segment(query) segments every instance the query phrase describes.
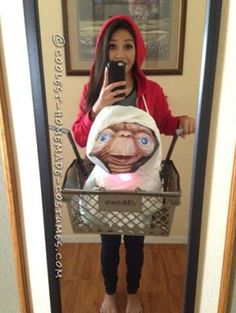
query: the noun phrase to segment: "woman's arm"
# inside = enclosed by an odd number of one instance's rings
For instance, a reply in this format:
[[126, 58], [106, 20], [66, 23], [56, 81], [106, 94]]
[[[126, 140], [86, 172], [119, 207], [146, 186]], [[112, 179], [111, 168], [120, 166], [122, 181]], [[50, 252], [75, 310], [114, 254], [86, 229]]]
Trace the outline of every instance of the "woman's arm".
[[152, 108], [153, 116], [161, 133], [163, 133], [166, 135], [174, 135], [177, 128], [179, 128], [183, 129], [183, 133], [182, 137], [185, 137], [185, 135], [190, 134], [195, 132], [195, 119], [186, 115], [180, 116], [173, 116], [165, 95], [162, 89], [158, 84], [155, 88], [155, 93], [153, 92], [149, 93], [156, 96], [154, 103], [152, 98], [151, 100], [150, 98], [150, 102], [154, 107]]
[[84, 87], [80, 100], [79, 111], [75, 121], [72, 126], [72, 130], [74, 135], [75, 140], [80, 147], [85, 147], [87, 142], [88, 135], [93, 122], [93, 120], [90, 115], [90, 112], [87, 112], [87, 97], [88, 87], [87, 83]]
[[125, 95], [121, 97], [116, 96], [120, 94], [120, 90], [113, 91], [116, 87], [125, 85], [127, 82], [117, 82], [109, 84], [108, 81], [108, 74], [107, 69], [105, 69], [103, 85], [100, 91], [99, 97], [92, 107], [88, 112], [87, 109], [87, 102], [88, 84], [86, 84], [83, 90], [82, 95], [80, 101], [80, 109], [76, 119], [72, 126], [73, 134], [74, 132], [74, 137], [79, 146], [84, 147], [86, 146], [88, 135], [93, 122], [97, 115], [104, 107], [112, 105], [116, 102], [124, 99], [126, 94], [128, 93], [128, 89], [126, 87], [123, 91]]

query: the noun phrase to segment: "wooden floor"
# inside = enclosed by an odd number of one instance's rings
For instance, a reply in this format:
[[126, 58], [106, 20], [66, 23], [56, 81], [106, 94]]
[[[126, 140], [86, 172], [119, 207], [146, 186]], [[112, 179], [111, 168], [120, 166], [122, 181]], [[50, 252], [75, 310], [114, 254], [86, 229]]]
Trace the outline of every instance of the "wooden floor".
[[[185, 269], [186, 249], [186, 245], [163, 245], [145, 244], [145, 259], [142, 273], [141, 286], [139, 290], [139, 294], [144, 308], [144, 313], [182, 313]], [[103, 280], [100, 268], [100, 244], [64, 244], [61, 251], [63, 258], [63, 276], [60, 281], [61, 287], [62, 309], [62, 313], [98, 313], [104, 294]], [[126, 289], [125, 274], [126, 270], [124, 258], [125, 251], [122, 243], [120, 252], [119, 283], [117, 296], [119, 313], [125, 313], [126, 293]]]

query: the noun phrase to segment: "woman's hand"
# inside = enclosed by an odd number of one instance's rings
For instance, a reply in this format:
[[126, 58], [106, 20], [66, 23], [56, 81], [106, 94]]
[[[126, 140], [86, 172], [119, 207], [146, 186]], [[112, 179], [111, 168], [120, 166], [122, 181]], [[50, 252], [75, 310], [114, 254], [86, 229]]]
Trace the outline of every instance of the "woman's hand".
[[[100, 92], [99, 96], [96, 102], [92, 108], [93, 113], [96, 115], [101, 111], [104, 107], [113, 105], [115, 102], [123, 100], [128, 92], [128, 89], [125, 88], [121, 90], [119, 90], [111, 91], [115, 88], [119, 86], [124, 86], [126, 85], [126, 81], [121, 82], [117, 82], [109, 84], [108, 79], [108, 70], [106, 66], [104, 73], [104, 78], [103, 85]], [[119, 93], [120, 95], [121, 93], [126, 95], [119, 97], [121, 96], [118, 97]]]
[[195, 132], [196, 123], [195, 118], [193, 118], [188, 116], [184, 116], [180, 118], [179, 127], [181, 129], [183, 129], [183, 134], [181, 135], [184, 139], [186, 135], [191, 134]]

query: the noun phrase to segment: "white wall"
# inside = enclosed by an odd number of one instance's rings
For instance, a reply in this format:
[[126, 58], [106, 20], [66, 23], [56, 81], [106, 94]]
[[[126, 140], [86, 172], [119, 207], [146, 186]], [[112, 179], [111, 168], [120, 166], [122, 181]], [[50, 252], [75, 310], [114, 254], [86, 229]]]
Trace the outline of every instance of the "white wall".
[[10, 220], [7, 199], [5, 181], [4, 183], [3, 171], [2, 152], [0, 146], [0, 222], [1, 220], [0, 235], [1, 240], [0, 249], [0, 282], [1, 280], [0, 289], [0, 312], [5, 313], [11, 312], [14, 313], [20, 312], [19, 298], [18, 296], [16, 271], [13, 253], [11, 236], [10, 229]]

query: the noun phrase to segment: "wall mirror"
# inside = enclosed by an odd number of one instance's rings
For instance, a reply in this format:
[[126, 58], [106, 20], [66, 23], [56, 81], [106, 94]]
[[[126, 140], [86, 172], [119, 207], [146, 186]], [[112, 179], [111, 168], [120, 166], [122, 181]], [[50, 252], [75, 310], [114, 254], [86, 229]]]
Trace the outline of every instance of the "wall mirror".
[[[182, 291], [180, 302], [179, 312], [189, 313], [194, 312], [199, 242], [201, 225], [201, 217], [208, 138], [215, 71], [220, 20], [221, 0], [213, 1], [207, 0], [199, 2], [202, 14], [200, 19], [197, 15], [196, 2], [187, 0], [186, 31], [183, 76], [155, 76], [153, 79], [160, 83], [164, 88], [170, 101], [173, 111], [177, 114], [197, 115], [197, 130], [194, 138], [181, 142], [177, 148], [176, 153], [177, 162], [180, 169], [180, 174], [184, 173], [184, 163], [181, 153], [185, 148], [185, 157], [191, 166], [187, 175], [183, 174], [183, 183], [186, 188], [184, 192], [183, 204], [175, 218], [173, 234], [172, 239], [175, 244], [180, 242], [186, 246], [186, 252]], [[68, 268], [68, 263], [64, 263], [57, 248], [58, 238], [62, 236], [59, 225], [55, 225], [55, 184], [53, 156], [53, 149], [50, 156], [50, 136], [49, 125], [58, 117], [63, 117], [63, 127], [69, 127], [73, 121], [78, 108], [77, 104], [80, 96], [81, 87], [86, 81], [86, 77], [68, 77], [65, 73], [64, 49], [62, 15], [62, 5], [57, 1], [52, 1], [46, 5], [41, 1], [34, 1], [24, 0], [24, 6], [31, 74], [40, 167], [44, 213], [51, 305], [52, 312], [64, 312], [62, 306], [63, 290], [60, 289], [60, 266]], [[61, 221], [64, 229], [68, 227], [67, 233], [63, 232], [64, 242], [77, 242], [78, 238], [71, 232], [66, 209], [63, 209], [65, 220]], [[63, 146], [64, 155], [63, 164], [65, 170], [71, 159], [73, 155], [69, 150], [69, 145], [65, 142]], [[55, 77], [60, 77], [63, 81], [60, 96], [57, 92], [61, 88], [55, 88]], [[76, 296], [69, 287], [66, 293], [72, 297], [66, 304], [73, 302]], [[61, 95], [63, 106], [60, 114], [56, 108]], [[180, 90], [177, 94], [174, 86], [181, 88], [185, 93], [181, 100]], [[196, 60], [196, 68], [193, 75], [190, 70]], [[186, 88], [186, 79], [192, 82], [190, 89]], [[170, 296], [168, 301], [174, 305], [174, 299]], [[191, 21], [195, 18], [196, 25], [191, 26]], [[55, 44], [55, 38], [63, 39]], [[193, 155], [189, 152], [192, 148], [194, 143]], [[191, 62], [191, 54], [196, 59]], [[157, 244], [164, 243], [159, 240]], [[203, 24], [198, 24], [199, 19]], [[196, 36], [194, 41], [193, 31]], [[85, 302], [91, 301], [84, 298]], [[191, 108], [187, 104], [191, 102]], [[165, 146], [169, 144], [167, 139]], [[81, 307], [76, 310], [82, 311]], [[153, 312], [157, 313], [155, 307]]]

